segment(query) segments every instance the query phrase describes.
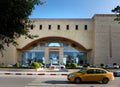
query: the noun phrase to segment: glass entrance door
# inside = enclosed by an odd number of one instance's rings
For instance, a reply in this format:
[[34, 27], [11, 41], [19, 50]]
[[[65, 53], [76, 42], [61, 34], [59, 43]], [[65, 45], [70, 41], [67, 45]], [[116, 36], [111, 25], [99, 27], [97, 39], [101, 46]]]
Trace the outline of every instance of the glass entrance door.
[[59, 64], [59, 51], [50, 51], [49, 53], [50, 63], [53, 64]]

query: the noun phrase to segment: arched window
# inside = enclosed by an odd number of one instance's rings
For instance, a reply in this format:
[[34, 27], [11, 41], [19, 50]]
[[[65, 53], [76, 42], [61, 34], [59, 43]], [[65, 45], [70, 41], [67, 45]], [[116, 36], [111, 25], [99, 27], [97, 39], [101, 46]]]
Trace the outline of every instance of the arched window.
[[50, 41], [52, 42], [48, 42], [48, 46], [57, 46], [57, 47], [61, 46], [61, 43], [58, 41]]

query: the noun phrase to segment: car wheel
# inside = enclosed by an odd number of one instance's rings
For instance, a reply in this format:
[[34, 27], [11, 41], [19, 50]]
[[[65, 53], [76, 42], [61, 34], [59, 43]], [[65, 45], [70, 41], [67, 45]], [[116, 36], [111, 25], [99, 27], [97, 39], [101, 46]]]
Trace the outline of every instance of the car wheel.
[[107, 84], [109, 81], [109, 79], [108, 78], [104, 78], [102, 81], [103, 84]]
[[75, 83], [78, 83], [76, 84], [81, 83], [81, 80], [78, 76], [75, 80]]

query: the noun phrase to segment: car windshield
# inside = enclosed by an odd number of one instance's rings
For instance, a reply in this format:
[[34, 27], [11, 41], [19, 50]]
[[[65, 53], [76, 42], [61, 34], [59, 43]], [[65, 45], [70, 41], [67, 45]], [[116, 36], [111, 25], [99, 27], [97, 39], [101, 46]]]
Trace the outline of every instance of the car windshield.
[[78, 73], [81, 73], [86, 71], [88, 69], [85, 68], [83, 68], [79, 70]]

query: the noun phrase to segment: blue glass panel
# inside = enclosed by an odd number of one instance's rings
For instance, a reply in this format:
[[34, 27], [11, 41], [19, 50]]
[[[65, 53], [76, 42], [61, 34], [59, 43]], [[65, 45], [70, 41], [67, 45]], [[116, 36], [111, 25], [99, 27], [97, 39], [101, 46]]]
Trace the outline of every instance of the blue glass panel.
[[45, 47], [45, 43], [41, 43], [40, 46], [41, 47]]
[[44, 63], [45, 61], [44, 56], [44, 52], [35, 52], [36, 60], [38, 62]]
[[61, 46], [60, 43], [49, 43], [48, 46]]
[[78, 65], [82, 65], [86, 63], [87, 59], [86, 61], [87, 57], [86, 59], [86, 53], [80, 52], [64, 52], [64, 55], [66, 55], [66, 64], [69, 63], [77, 63]]
[[53, 64], [59, 64], [59, 52], [57, 51], [52, 51], [49, 53], [50, 63]]
[[68, 47], [70, 45], [66, 43], [63, 44], [64, 47]]

